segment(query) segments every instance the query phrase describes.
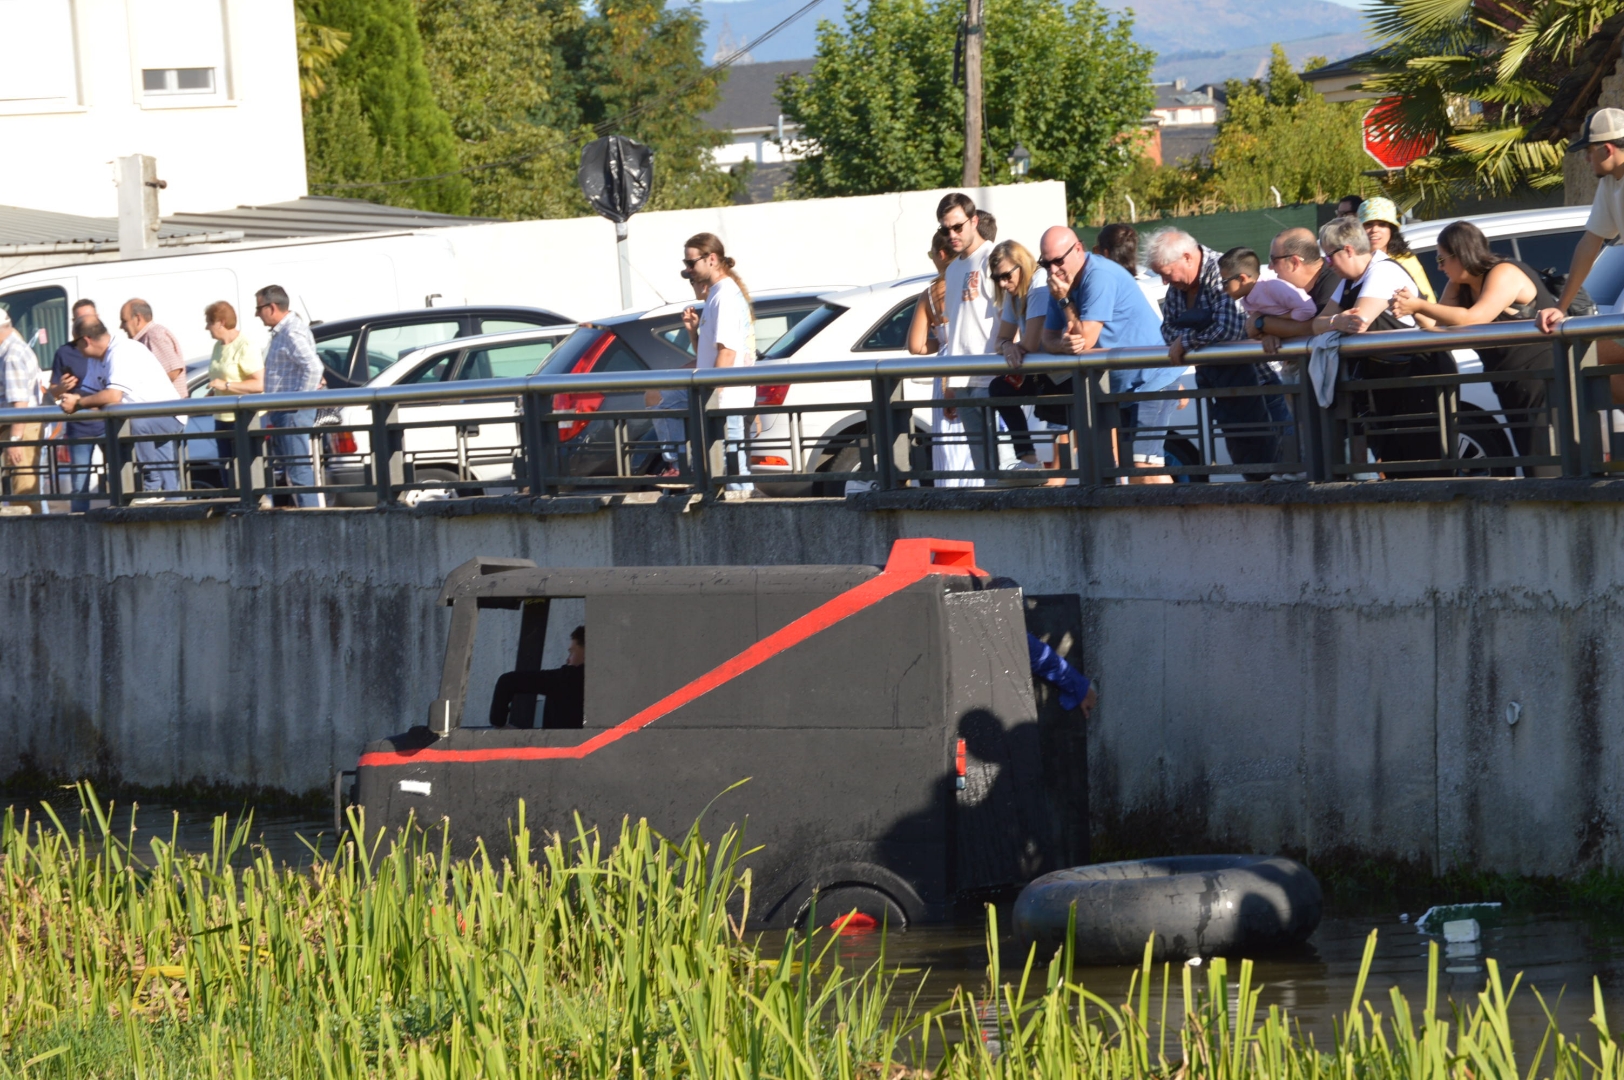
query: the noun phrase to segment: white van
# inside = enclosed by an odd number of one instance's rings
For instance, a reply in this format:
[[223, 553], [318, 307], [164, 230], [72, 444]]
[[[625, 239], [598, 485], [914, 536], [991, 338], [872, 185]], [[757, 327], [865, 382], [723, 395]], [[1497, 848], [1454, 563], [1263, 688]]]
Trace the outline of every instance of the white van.
[[44, 340], [36, 346], [44, 367], [68, 336], [71, 304], [84, 297], [95, 301], [104, 321], [116, 331], [118, 310], [126, 300], [138, 296], [152, 305], [155, 321], [174, 331], [188, 360], [209, 356], [213, 343], [204, 326], [203, 310], [211, 301], [226, 300], [236, 308], [240, 327], [262, 346], [269, 334], [253, 316], [254, 291], [271, 284], [282, 285], [290, 295], [290, 307], [313, 323], [372, 313], [465, 303], [463, 274], [450, 241], [434, 232], [421, 231], [259, 242], [115, 261], [88, 263], [28, 271], [0, 278], [0, 304], [27, 338], [44, 329]]

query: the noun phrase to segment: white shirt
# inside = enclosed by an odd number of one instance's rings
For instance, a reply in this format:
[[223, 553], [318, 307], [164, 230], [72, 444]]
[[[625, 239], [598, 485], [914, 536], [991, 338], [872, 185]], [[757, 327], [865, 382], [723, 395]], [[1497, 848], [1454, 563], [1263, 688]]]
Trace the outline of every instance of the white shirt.
[[1034, 318], [1042, 318], [1046, 316], [1050, 300], [1050, 295], [1047, 285], [1035, 285], [1029, 290], [1024, 307], [1024, 315], [1018, 318], [1014, 303], [1015, 299], [1014, 293], [1006, 293], [1000, 313], [1001, 320], [1016, 326], [1018, 334], [1024, 330], [1026, 322]]
[[[1363, 275], [1355, 283], [1360, 286], [1357, 297], [1360, 301], [1371, 299], [1390, 300], [1399, 289], [1415, 290], [1415, 283], [1406, 270], [1382, 252], [1375, 252]], [[1331, 301], [1341, 306], [1347, 280], [1343, 279], [1332, 294]], [[1398, 321], [1409, 328], [1416, 325], [1413, 317], [1401, 317]]]
[[178, 400], [180, 396], [166, 371], [153, 353], [139, 342], [124, 338], [113, 338], [101, 363], [105, 373], [105, 387], [123, 391], [123, 403], [142, 404]]
[[[733, 366], [753, 366], [756, 358], [755, 338], [750, 307], [738, 286], [731, 277], [725, 277], [710, 288], [702, 310], [695, 366], [699, 369], [715, 368], [719, 348], [727, 348], [734, 352]], [[755, 403], [755, 390], [752, 385], [724, 387], [719, 396], [719, 407], [731, 409], [747, 408]]]
[[1586, 231], [1593, 233], [1606, 240], [1615, 240], [1624, 230], [1624, 177], [1600, 177], [1586, 226]]
[[[945, 301], [947, 322], [947, 338], [943, 355], [984, 355], [992, 352], [998, 329], [999, 312], [993, 297], [993, 286], [988, 268], [988, 260], [993, 244], [984, 241], [972, 254], [956, 258], [948, 264], [945, 274]], [[993, 376], [959, 377], [948, 379], [948, 386], [984, 388], [992, 383]]]

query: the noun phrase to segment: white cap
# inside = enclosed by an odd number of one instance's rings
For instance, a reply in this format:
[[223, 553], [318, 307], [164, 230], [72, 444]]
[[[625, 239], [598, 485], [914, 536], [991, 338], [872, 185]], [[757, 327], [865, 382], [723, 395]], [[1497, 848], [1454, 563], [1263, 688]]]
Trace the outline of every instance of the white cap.
[[1595, 143], [1624, 143], [1624, 109], [1612, 108], [1603, 108], [1597, 110], [1587, 117], [1580, 133], [1569, 143], [1568, 152], [1576, 152], [1582, 150]]

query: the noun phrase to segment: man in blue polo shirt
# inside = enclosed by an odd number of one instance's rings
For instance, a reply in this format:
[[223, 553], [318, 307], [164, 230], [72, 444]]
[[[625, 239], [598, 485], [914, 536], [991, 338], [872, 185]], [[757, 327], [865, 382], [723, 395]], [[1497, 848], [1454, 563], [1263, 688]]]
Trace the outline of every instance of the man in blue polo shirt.
[[[72, 391], [81, 394], [93, 393], [103, 388], [99, 386], [86, 387], [83, 383], [93, 362], [80, 348], [82, 342], [76, 339], [58, 347], [53, 358], [49, 392], [54, 400], [59, 400], [62, 394]], [[92, 462], [95, 445], [88, 443], [74, 443], [68, 447], [71, 465], [69, 471], [74, 497], [69, 504], [72, 512], [81, 513], [89, 509], [88, 495], [92, 487]], [[70, 440], [99, 439], [105, 435], [105, 422], [68, 421], [65, 425], [65, 437]], [[77, 324], [82, 317], [97, 317], [95, 302], [81, 298], [73, 305], [70, 324]]]
[[[1131, 274], [1112, 260], [1091, 256], [1069, 227], [1056, 225], [1042, 235], [1039, 264], [1048, 274], [1050, 301], [1043, 334], [1045, 352], [1073, 356], [1092, 351], [1137, 347], [1164, 348], [1160, 318]], [[1132, 451], [1135, 466], [1160, 468], [1165, 462], [1164, 441], [1178, 403], [1174, 399], [1140, 402], [1122, 407], [1122, 427], [1136, 430]], [[1110, 374], [1111, 393], [1159, 391], [1173, 387], [1184, 373], [1183, 367], [1113, 370]], [[1142, 477], [1134, 482], [1171, 482], [1171, 476]]]

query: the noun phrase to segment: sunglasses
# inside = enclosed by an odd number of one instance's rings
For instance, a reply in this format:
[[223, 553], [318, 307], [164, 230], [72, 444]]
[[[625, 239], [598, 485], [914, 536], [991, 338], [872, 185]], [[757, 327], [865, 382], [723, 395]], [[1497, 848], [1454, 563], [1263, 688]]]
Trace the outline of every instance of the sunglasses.
[[1072, 253], [1080, 248], [1080, 243], [1075, 243], [1068, 250], [1061, 255], [1053, 258], [1041, 259], [1037, 260], [1037, 266], [1047, 272], [1053, 267], [1063, 263]]
[[686, 269], [691, 271], [697, 264], [705, 258], [705, 256], [700, 256], [702, 257], [692, 259], [684, 258], [681, 261], [683, 265]]
[[992, 275], [995, 282], [1001, 283], [1014, 278], [1019, 274], [1019, 267], [1013, 267], [1004, 272]]
[[955, 225], [950, 225], [943, 223], [942, 227], [948, 232], [955, 234], [962, 232], [966, 227], [970, 225], [973, 219], [968, 218], [963, 221]]

